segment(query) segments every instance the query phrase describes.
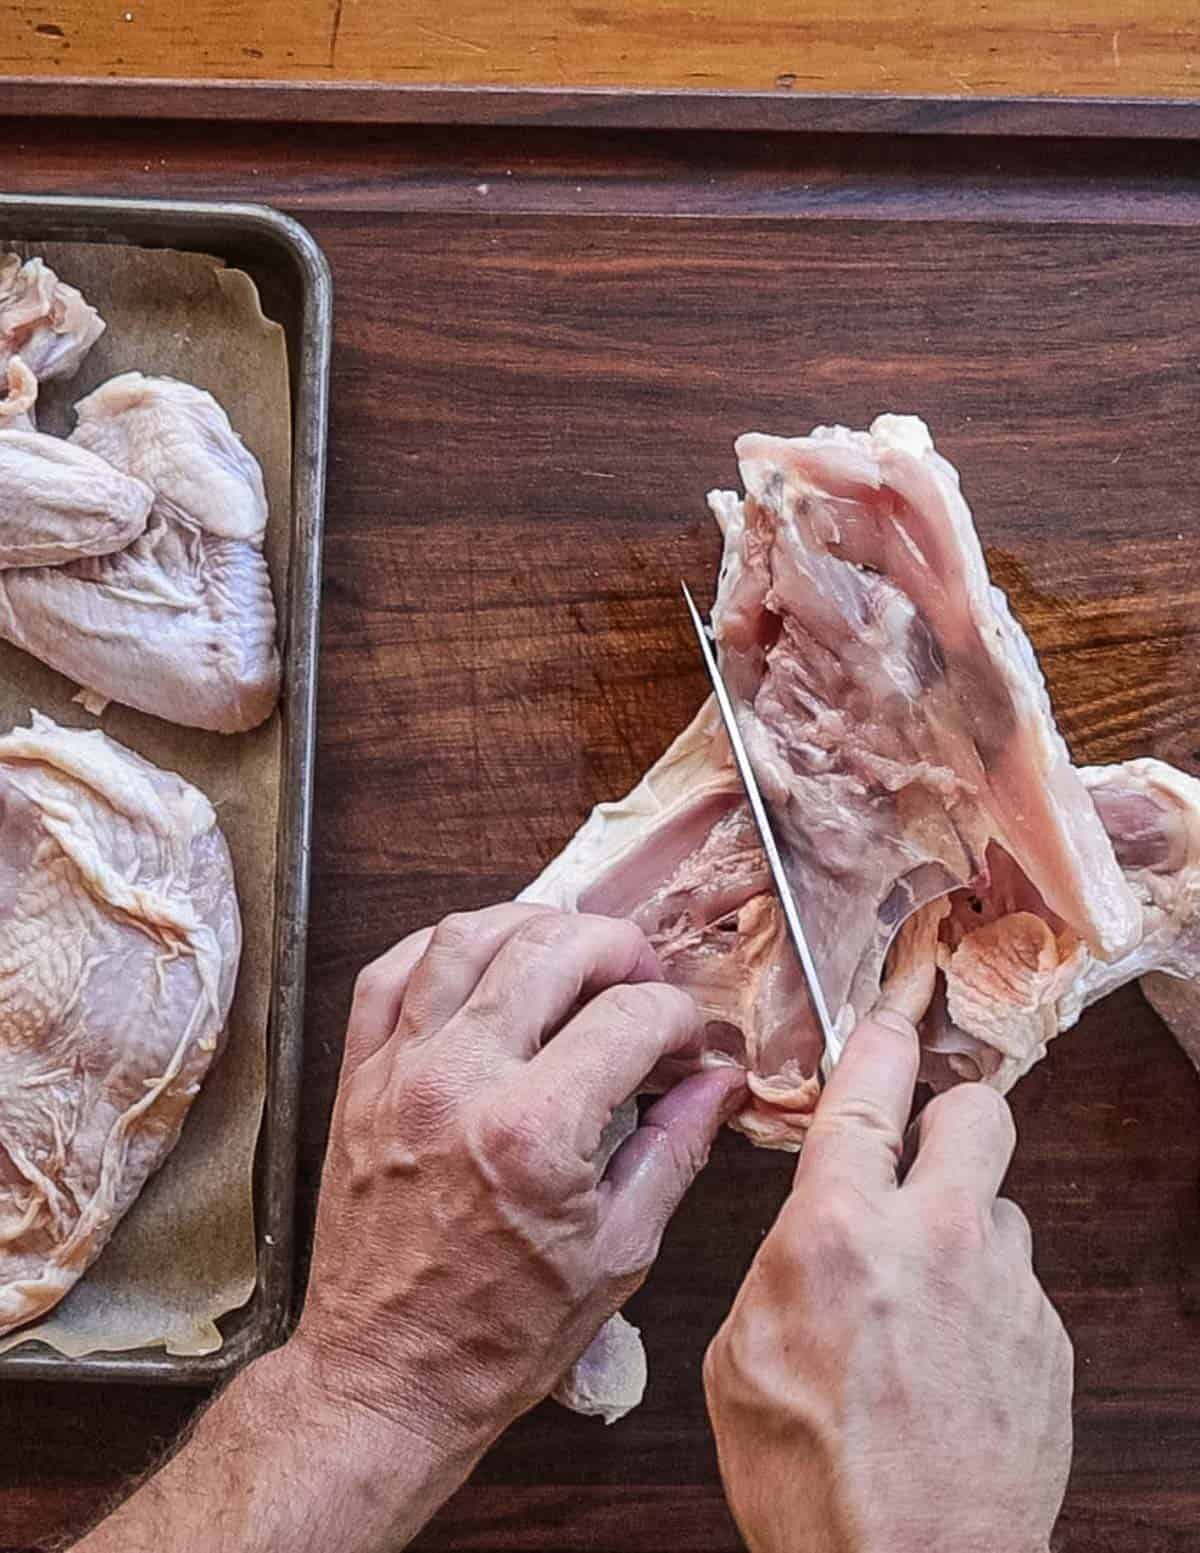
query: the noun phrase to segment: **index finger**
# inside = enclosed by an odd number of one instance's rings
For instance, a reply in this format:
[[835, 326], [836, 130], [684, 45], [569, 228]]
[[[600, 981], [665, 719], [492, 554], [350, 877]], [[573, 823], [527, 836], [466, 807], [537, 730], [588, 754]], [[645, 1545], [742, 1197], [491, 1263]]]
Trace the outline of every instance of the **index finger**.
[[344, 1047], [344, 1059], [349, 1066], [358, 1066], [382, 1047], [392, 1035], [400, 1016], [402, 1002], [413, 972], [428, 948], [434, 929], [427, 927], [409, 935], [362, 969], [356, 979]]
[[542, 911], [519, 926], [500, 947], [461, 1008], [458, 1020], [472, 1045], [484, 1044], [528, 1061], [538, 1053], [544, 1041], [568, 1019], [581, 1000], [620, 984], [656, 980], [663, 974], [656, 956], [641, 930], [631, 921], [585, 913]]
[[864, 1018], [855, 1029], [825, 1089], [808, 1130], [797, 1174], [798, 1178], [822, 1175], [848, 1177], [867, 1189], [894, 1187], [906, 1126], [913, 1102], [919, 1059], [919, 1045], [915, 1027], [903, 1014], [885, 1007]]

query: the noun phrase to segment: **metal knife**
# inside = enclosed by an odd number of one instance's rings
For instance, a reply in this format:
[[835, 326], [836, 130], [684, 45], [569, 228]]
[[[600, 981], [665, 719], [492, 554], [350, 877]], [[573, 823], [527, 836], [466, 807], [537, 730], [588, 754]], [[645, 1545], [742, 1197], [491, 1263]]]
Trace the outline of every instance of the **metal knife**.
[[803, 969], [812, 1006], [822, 1032], [827, 1057], [837, 1052], [841, 1044], [834, 1029], [817, 970], [803, 927], [796, 902], [763, 798], [739, 728], [730, 696], [722, 678], [712, 643], [711, 628], [704, 623], [687, 585], [682, 583], [683, 592], [729, 740], [734, 760], [760, 837], [793, 946]]

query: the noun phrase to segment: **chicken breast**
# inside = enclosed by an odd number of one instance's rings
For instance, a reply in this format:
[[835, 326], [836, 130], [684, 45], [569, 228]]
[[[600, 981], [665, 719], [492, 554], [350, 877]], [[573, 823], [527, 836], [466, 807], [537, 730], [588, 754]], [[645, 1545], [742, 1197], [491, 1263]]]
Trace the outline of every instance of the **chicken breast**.
[[275, 610], [263, 547], [268, 512], [261, 470], [211, 395], [184, 383], [129, 373], [111, 380], [80, 403], [69, 454], [97, 460], [150, 489], [154, 499], [143, 533], [115, 552], [61, 565], [0, 574], [0, 635], [79, 683], [92, 706], [112, 699], [184, 725], [231, 733], [251, 729], [270, 715], [279, 696], [280, 663], [275, 641]]
[[0, 372], [4, 371], [13, 356], [20, 356], [38, 380], [72, 376], [106, 327], [102, 318], [75, 288], [66, 284], [38, 257], [23, 262], [16, 254], [0, 257]]
[[158, 769], [97, 731], [76, 732], [34, 714], [31, 726], [0, 737], [0, 1187], [0, 1334], [42, 1315], [59, 1300], [94, 1260], [147, 1179], [169, 1153], [221, 1040], [234, 989], [242, 936], [229, 853], [208, 800], [178, 776]]

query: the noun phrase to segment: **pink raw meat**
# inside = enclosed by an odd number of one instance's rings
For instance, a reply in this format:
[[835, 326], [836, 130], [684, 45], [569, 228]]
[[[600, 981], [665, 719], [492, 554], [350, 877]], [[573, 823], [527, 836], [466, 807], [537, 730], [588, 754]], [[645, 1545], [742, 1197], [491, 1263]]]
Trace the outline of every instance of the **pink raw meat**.
[[[925, 1077], [938, 1084], [978, 1076], [1005, 1090], [1096, 997], [1151, 969], [1190, 979], [1200, 968], [1200, 783], [1155, 761], [1077, 772], [1059, 735], [1033, 649], [989, 575], [958, 477], [916, 418], [881, 415], [867, 433], [822, 427], [803, 439], [744, 435], [736, 445], [746, 497], [716, 491], [708, 498], [726, 539], [714, 618], [723, 671], [780, 840], [837, 1027], [836, 1049], [823, 1049], [715, 707], [710, 701], [625, 799], [599, 807], [523, 898], [635, 919], [655, 944], [669, 979], [691, 992], [709, 1021], [705, 1062], [745, 1066], [753, 1098], [733, 1124], [766, 1146], [797, 1150], [819, 1094], [818, 1071], [836, 1061], [849, 1030], [876, 1003], [882, 982], [924, 955], [933, 1000], [921, 1023]], [[558, 1393], [571, 1404], [613, 1419], [639, 1400], [645, 1370], [635, 1332], [617, 1317]]]

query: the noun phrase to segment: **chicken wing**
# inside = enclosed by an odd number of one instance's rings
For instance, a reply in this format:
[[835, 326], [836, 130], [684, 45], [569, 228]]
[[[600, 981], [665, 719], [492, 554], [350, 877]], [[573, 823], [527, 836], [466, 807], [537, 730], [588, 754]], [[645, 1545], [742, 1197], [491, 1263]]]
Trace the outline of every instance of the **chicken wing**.
[[249, 730], [269, 716], [279, 695], [280, 663], [275, 641], [275, 609], [263, 549], [267, 506], [261, 470], [212, 396], [185, 383], [127, 373], [105, 384], [77, 405], [78, 423], [68, 445], [72, 453], [98, 460], [151, 489], [154, 501], [144, 531], [123, 549], [53, 567], [35, 567], [0, 574], [0, 635], [76, 681], [93, 705], [112, 699], [178, 723], [228, 733]]
[[72, 560], [111, 553], [127, 546], [144, 531], [154, 494], [143, 481], [122, 473], [96, 454], [33, 429], [32, 412], [37, 393], [37, 382], [20, 357], [13, 357], [6, 368], [8, 392], [0, 402], [0, 569], [56, 565]]
[[39, 381], [71, 376], [106, 327], [102, 318], [75, 288], [61, 281], [40, 257], [22, 261], [16, 254], [9, 254], [0, 259], [0, 373], [14, 356], [20, 356]]

